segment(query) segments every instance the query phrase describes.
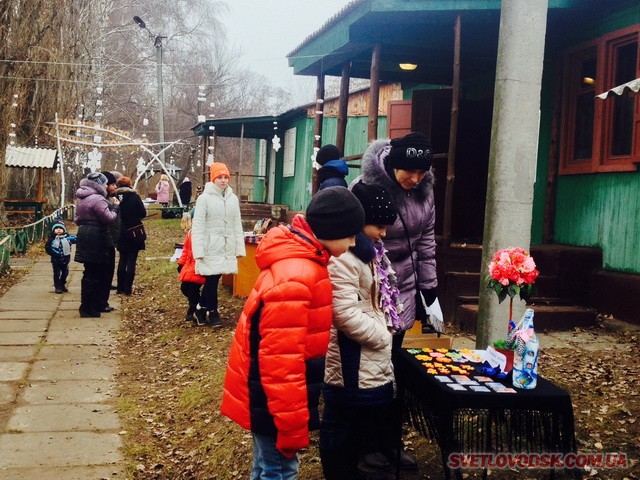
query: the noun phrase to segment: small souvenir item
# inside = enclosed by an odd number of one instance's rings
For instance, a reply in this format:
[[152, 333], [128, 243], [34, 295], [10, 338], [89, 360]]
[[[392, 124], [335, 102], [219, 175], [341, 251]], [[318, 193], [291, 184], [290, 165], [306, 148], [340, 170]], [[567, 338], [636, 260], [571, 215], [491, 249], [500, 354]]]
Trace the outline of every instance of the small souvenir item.
[[515, 335], [516, 349], [514, 357], [514, 361], [512, 383], [514, 387], [522, 389], [532, 389], [536, 387], [537, 383], [537, 378], [539, 347], [539, 341], [534, 329], [533, 321], [534, 313], [533, 309], [526, 309], [524, 317], [524, 321], [522, 329], [518, 330]]

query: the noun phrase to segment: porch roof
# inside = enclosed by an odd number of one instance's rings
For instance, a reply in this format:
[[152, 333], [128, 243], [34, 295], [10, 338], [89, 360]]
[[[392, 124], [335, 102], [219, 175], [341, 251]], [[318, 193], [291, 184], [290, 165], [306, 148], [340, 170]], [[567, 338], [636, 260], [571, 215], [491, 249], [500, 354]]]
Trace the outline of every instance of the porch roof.
[[[275, 133], [274, 126], [274, 122], [283, 123], [306, 113], [305, 108], [299, 107], [275, 116], [273, 115], [250, 117], [241, 117], [222, 119], [214, 119], [195, 125], [192, 129], [195, 135], [204, 136], [213, 134], [209, 127], [215, 127], [216, 136], [226, 137], [239, 138], [242, 134], [244, 138], [265, 139], [270, 138]], [[244, 133], [242, 130], [244, 125]]]
[[12, 167], [39, 168], [53, 168], [54, 166], [57, 155], [57, 151], [54, 149], [50, 149], [31, 147], [12, 146], [10, 145], [6, 147], [5, 160], [5, 165]]
[[[382, 81], [426, 83], [438, 85], [448, 85], [452, 84], [454, 29], [456, 16], [461, 15], [462, 32], [461, 63], [464, 67], [461, 73], [471, 72], [478, 74], [495, 72], [501, 0], [434, 0], [427, 2], [408, 2], [404, 0], [354, 0], [286, 56], [296, 75], [324, 75], [340, 76], [343, 63], [351, 61], [351, 78], [369, 78], [371, 63], [371, 47], [377, 44], [381, 46], [380, 77]], [[570, 9], [578, 4], [579, 0], [549, 0], [549, 9]], [[414, 71], [406, 71], [400, 69], [399, 63], [418, 64]]]

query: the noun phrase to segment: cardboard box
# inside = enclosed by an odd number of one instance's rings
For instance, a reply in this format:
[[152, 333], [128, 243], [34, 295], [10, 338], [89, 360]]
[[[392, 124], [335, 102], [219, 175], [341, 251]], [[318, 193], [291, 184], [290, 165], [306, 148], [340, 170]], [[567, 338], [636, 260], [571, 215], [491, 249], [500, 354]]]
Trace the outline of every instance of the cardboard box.
[[405, 335], [402, 346], [404, 348], [430, 348], [434, 349], [441, 348], [452, 349], [453, 337], [443, 334], [439, 337], [435, 334], [421, 334], [419, 335]]
[[422, 327], [421, 322], [417, 320], [411, 329], [406, 332], [403, 342], [403, 348], [433, 348], [431, 349], [443, 348], [452, 349], [453, 337], [443, 334], [438, 337], [437, 334], [422, 334]]

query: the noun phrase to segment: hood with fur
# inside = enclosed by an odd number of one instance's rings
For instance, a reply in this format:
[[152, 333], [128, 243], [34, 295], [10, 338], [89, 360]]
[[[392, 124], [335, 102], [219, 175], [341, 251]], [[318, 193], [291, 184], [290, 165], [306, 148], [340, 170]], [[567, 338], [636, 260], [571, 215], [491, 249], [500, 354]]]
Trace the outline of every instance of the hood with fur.
[[[423, 180], [410, 190], [408, 191], [401, 187], [395, 179], [391, 177], [385, 168], [384, 162], [391, 148], [390, 140], [386, 139], [382, 139], [373, 141], [366, 150], [363, 155], [362, 162], [362, 173], [359, 178], [365, 183], [371, 185], [377, 185], [385, 187], [396, 201], [398, 196], [416, 195], [420, 200], [426, 200], [432, 195], [434, 179], [433, 173], [429, 170]], [[355, 184], [357, 180], [351, 184]]]

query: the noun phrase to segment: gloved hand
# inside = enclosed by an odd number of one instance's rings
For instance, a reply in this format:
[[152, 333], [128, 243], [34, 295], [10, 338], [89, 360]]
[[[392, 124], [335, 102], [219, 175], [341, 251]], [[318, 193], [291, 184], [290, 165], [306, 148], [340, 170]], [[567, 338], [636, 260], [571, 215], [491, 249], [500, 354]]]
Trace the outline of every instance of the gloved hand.
[[421, 292], [424, 298], [425, 302], [427, 306], [431, 306], [433, 304], [437, 297], [437, 289], [433, 288], [434, 289], [425, 289], [421, 290]]
[[183, 267], [183, 265], [178, 265], [177, 268], [178, 273], [180, 273]]

